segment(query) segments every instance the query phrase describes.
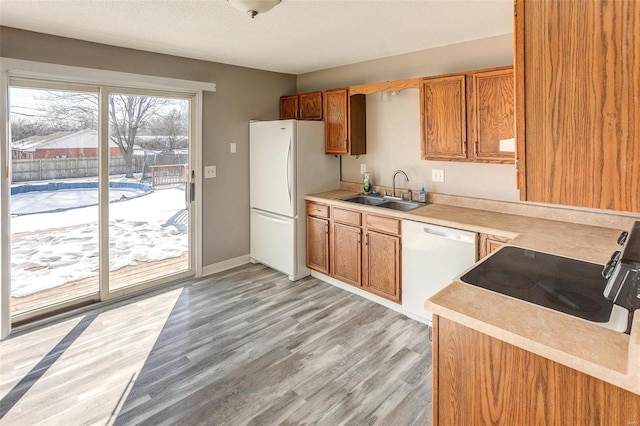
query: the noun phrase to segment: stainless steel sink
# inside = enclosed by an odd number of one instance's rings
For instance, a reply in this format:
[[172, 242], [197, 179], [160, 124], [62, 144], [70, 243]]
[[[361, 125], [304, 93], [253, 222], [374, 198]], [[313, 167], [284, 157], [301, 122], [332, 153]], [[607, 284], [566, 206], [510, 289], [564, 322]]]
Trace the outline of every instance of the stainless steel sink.
[[380, 197], [374, 197], [362, 195], [358, 195], [356, 196], [350, 197], [345, 199], [341, 199], [344, 201], [361, 204], [367, 205], [371, 205], [373, 206], [378, 205], [384, 202], [384, 198]]
[[407, 211], [415, 209], [423, 206], [426, 204], [406, 201], [384, 201], [376, 206], [401, 211]]
[[424, 203], [413, 202], [396, 199], [388, 199], [391, 197], [375, 197], [363, 195], [357, 195], [342, 199], [344, 201], [361, 204], [386, 208], [389, 209], [403, 211], [409, 211], [425, 205]]

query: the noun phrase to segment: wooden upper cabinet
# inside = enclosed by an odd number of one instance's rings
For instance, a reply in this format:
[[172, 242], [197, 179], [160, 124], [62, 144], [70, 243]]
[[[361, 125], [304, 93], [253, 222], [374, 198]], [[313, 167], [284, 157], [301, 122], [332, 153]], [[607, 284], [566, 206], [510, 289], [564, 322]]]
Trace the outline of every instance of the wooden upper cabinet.
[[516, 48], [516, 126], [521, 200], [632, 212], [640, 211], [640, 1], [604, 1], [596, 0], [568, 1], [561, 0], [527, 1], [516, 2], [515, 32]]
[[289, 96], [284, 96], [280, 98], [280, 119], [298, 119], [299, 99], [298, 95], [291, 95]]
[[323, 111], [322, 92], [311, 92], [313, 93], [299, 94], [299, 120], [322, 120], [323, 116]]
[[366, 103], [365, 95], [360, 94], [350, 96], [348, 89], [333, 89], [324, 92], [325, 147], [326, 154], [343, 155], [359, 155], [366, 154]]
[[514, 138], [514, 85], [513, 68], [509, 66], [485, 70], [470, 71], [465, 73], [423, 79], [421, 90], [422, 159], [502, 163], [513, 163], [516, 155], [512, 152], [500, 152], [500, 140]]
[[514, 138], [515, 134], [514, 115], [514, 98], [515, 86], [513, 68], [501, 70], [474, 73], [469, 77], [473, 80], [469, 91], [473, 107], [469, 109], [469, 142], [473, 147], [473, 158], [477, 160], [498, 161], [505, 160], [510, 163], [514, 163], [515, 152], [500, 151], [500, 141]]
[[466, 106], [465, 75], [439, 78], [427, 78], [423, 80], [421, 95], [422, 158], [438, 160], [447, 159], [466, 159]]
[[323, 99], [321, 91], [307, 93], [285, 96], [280, 97], [280, 119], [318, 120], [323, 120]]

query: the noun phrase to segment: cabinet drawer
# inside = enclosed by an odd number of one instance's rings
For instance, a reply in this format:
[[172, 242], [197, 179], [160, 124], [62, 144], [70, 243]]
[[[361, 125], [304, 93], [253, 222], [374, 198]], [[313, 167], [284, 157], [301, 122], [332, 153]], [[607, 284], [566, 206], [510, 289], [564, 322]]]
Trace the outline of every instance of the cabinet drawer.
[[307, 205], [307, 215], [325, 218], [329, 218], [329, 206], [315, 203], [308, 202]]
[[367, 229], [372, 230], [398, 235], [400, 234], [400, 220], [393, 218], [377, 216], [368, 214], [366, 217], [366, 223]]
[[362, 226], [362, 214], [359, 212], [333, 207], [333, 219], [334, 221], [356, 226]]

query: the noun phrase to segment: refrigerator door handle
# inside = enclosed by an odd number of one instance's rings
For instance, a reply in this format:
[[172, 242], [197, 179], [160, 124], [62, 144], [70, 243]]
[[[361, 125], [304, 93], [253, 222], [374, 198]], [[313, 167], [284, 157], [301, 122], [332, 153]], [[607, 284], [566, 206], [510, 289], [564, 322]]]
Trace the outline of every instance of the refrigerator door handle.
[[291, 160], [292, 144], [292, 140], [290, 136], [289, 141], [289, 145], [287, 154], [286, 165], [286, 170], [287, 186], [289, 197], [290, 206], [292, 203], [292, 199], [291, 178]]

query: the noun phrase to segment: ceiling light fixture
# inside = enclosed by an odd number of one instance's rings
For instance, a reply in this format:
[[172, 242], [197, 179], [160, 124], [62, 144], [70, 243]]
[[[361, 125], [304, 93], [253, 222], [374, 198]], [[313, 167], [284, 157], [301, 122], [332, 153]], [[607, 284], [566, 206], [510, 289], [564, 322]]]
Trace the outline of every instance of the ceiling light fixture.
[[262, 14], [267, 12], [273, 8], [281, 2], [281, 0], [227, 0], [233, 7], [241, 11], [246, 13], [253, 18], [258, 14]]

